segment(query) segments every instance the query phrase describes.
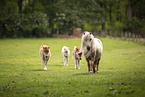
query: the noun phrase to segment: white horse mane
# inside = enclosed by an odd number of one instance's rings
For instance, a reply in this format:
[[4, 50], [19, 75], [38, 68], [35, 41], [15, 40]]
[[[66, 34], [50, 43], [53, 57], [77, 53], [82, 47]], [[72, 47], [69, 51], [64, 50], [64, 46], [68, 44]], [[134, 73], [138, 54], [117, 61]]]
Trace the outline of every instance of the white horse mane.
[[[93, 34], [87, 31], [85, 31], [82, 37], [81, 50], [83, 54], [85, 57], [86, 58], [87, 58], [93, 53], [97, 50], [100, 49], [101, 54], [103, 50], [102, 43], [98, 38], [94, 38], [94, 36], [92, 35]], [[91, 49], [89, 52], [86, 48], [88, 44], [91, 48]], [[99, 57], [102, 55], [97, 56]]]
[[81, 51], [86, 59], [86, 60], [88, 64], [88, 74], [92, 74], [92, 69], [94, 73], [96, 72], [95, 67], [97, 68], [97, 72], [99, 72], [98, 66], [99, 64], [100, 59], [102, 54], [103, 48], [102, 43], [99, 39], [95, 38], [94, 37], [92, 34], [92, 33], [86, 31], [86, 33], [85, 31], [82, 37], [81, 50]]

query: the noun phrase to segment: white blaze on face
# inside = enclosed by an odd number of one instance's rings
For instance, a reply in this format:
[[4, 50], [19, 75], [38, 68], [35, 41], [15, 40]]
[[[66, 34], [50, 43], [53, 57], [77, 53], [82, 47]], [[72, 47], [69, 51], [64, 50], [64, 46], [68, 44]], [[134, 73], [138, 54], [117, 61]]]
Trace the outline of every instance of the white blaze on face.
[[50, 47], [44, 45], [43, 48], [43, 54], [45, 59], [48, 59], [49, 57]]
[[49, 52], [47, 53], [43, 52], [45, 59], [48, 59], [49, 57]]
[[69, 47], [64, 46], [62, 49], [62, 56], [67, 57], [69, 56], [70, 50], [69, 52]]
[[88, 31], [84, 32], [83, 36], [82, 37], [81, 52], [82, 50], [83, 54], [86, 52], [90, 51], [90, 50], [92, 46], [92, 42], [94, 38], [94, 37], [91, 32], [86, 32]]
[[76, 60], [81, 60], [82, 59], [82, 55], [81, 57], [82, 53], [83, 52], [81, 52], [79, 47], [75, 46], [73, 51], [73, 55]]
[[64, 56], [67, 57], [68, 57], [68, 48], [65, 48], [64, 51]]

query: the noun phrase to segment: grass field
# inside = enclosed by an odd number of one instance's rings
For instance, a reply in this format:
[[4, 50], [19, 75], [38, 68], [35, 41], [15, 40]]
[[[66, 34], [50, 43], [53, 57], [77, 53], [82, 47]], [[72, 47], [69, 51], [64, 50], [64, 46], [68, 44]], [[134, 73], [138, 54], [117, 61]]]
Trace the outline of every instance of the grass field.
[[[145, 46], [129, 41], [119, 40], [121, 39], [115, 39], [103, 38], [101, 39], [103, 43], [104, 49], [99, 69], [100, 70], [99, 74], [96, 73], [92, 75], [87, 75], [87, 70], [88, 70], [86, 61], [85, 61], [84, 57], [80, 64], [81, 69], [79, 70], [75, 69], [74, 62], [72, 58], [72, 54], [71, 54], [69, 58], [69, 66], [67, 67], [63, 66], [63, 60], [61, 54], [61, 49], [64, 45], [69, 46], [72, 53], [74, 46], [81, 46], [81, 39], [68, 39], [70, 40], [62, 39], [49, 38], [51, 39], [44, 38], [46, 39], [4, 39], [0, 40], [0, 97], [20, 97], [24, 96], [31, 97], [69, 97], [73, 96], [78, 97], [106, 97], [106, 96], [110, 97], [114, 96], [121, 97], [143, 97], [145, 94], [144, 89], [145, 91]], [[51, 52], [52, 56], [49, 62], [47, 67], [48, 71], [44, 71], [39, 54], [39, 47], [43, 44], [49, 45], [51, 48]]]

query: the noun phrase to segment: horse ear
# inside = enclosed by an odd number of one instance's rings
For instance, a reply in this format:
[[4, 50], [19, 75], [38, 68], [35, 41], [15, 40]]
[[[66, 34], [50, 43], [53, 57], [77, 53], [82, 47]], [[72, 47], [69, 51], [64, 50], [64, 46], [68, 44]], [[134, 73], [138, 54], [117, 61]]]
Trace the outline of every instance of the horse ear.
[[82, 52], [79, 52], [78, 55], [82, 55]]
[[90, 36], [92, 34], [90, 31]]
[[83, 34], [85, 35], [85, 31]]
[[78, 47], [76, 47], [76, 50], [79, 51], [81, 49]]
[[49, 45], [48, 48], [49, 49], [50, 49]]

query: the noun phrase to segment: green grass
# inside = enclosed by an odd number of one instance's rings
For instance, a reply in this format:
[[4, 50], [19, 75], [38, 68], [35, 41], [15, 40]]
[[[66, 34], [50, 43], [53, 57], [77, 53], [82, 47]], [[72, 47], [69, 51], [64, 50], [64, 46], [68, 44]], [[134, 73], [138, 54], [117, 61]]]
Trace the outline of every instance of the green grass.
[[[92, 75], [87, 75], [87, 64], [84, 57], [80, 64], [81, 69], [76, 71], [75, 67], [74, 62], [72, 58], [72, 51], [75, 46], [81, 46], [81, 39], [72, 39], [68, 40], [62, 39], [56, 39], [52, 38], [48, 39], [4, 39], [0, 40], [0, 97], [20, 97], [24, 96], [33, 97], [69, 97], [73, 96], [80, 97], [106, 97], [106, 96], [110, 97], [115, 96], [120, 97], [124, 96], [133, 97], [143, 97], [145, 94], [144, 92], [145, 88], [145, 46], [137, 44], [133, 42], [116, 39], [103, 38], [101, 39], [104, 45], [104, 49], [99, 69], [100, 70], [99, 74], [96, 73]], [[52, 56], [49, 62], [47, 67], [48, 71], [43, 71], [43, 66], [39, 54], [39, 47], [44, 44], [51, 46], [51, 52]], [[69, 60], [69, 66], [67, 67], [63, 66], [63, 60], [61, 54], [61, 50], [64, 45], [69, 46], [71, 53]]]

